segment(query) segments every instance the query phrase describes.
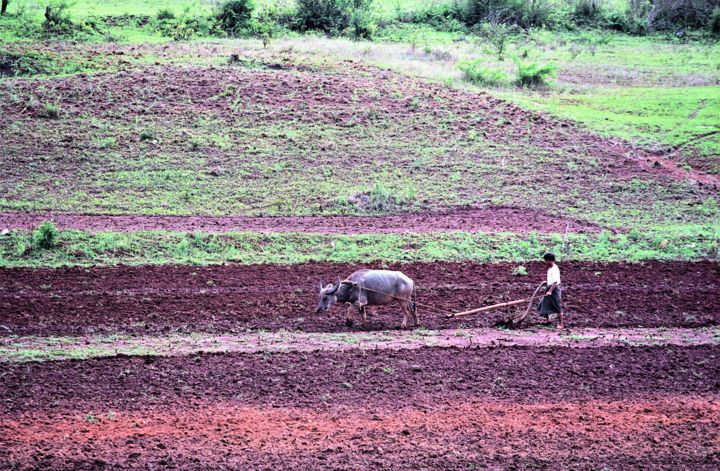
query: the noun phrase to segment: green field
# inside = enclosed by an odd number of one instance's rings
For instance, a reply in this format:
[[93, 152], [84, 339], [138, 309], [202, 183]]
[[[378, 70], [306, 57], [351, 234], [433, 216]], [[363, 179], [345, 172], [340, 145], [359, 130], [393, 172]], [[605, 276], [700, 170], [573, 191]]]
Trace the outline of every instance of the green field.
[[[24, 37], [23, 20], [39, 26], [43, 11], [17, 0], [0, 22], [1, 52], [25, 58], [18, 76], [0, 77], [0, 109], [4, 115], [0, 211], [81, 213], [85, 214], [302, 216], [428, 213], [480, 206], [542, 210], [635, 235], [628, 240], [614, 240], [608, 254], [595, 250], [598, 241], [571, 234], [579, 248], [564, 255], [580, 259], [702, 258], [716, 255], [720, 216], [717, 191], [699, 184], [720, 174], [720, 46], [704, 36], [636, 36], [593, 30], [516, 32], [509, 37], [503, 58], [478, 34], [389, 21], [377, 29], [373, 42], [282, 31], [267, 44], [255, 38], [237, 39], [200, 35], [189, 41], [175, 41], [162, 33], [153, 17], [166, 7], [181, 15], [210, 15], [212, 2], [73, 2], [70, 12], [74, 21], [102, 18], [96, 29], [71, 44], [45, 37]], [[344, 260], [325, 246], [334, 246], [334, 237], [232, 235], [211, 250], [177, 254], [185, 235], [151, 232], [135, 235], [107, 234], [132, 250], [103, 245], [95, 234], [63, 232], [64, 249], [56, 253], [26, 251], [31, 236], [21, 230], [0, 237], [3, 265], [191, 262]], [[462, 241], [432, 234], [423, 236], [422, 249], [403, 251], [406, 239], [387, 236], [348, 238], [357, 248], [347, 260], [360, 260], [372, 254], [384, 260], [455, 259], [491, 260], [493, 251], [502, 259], [531, 259], [515, 245], [528, 243], [528, 236], [461, 235]], [[558, 73], [546, 86], [525, 89], [514, 84], [519, 64], [555, 64]], [[505, 75], [497, 86], [475, 85], [465, 80], [459, 64], [474, 60]], [[390, 20], [398, 13], [396, 2], [378, 2], [379, 15]], [[422, 2], [401, 2], [400, 11], [420, 8]], [[657, 244], [667, 239], [671, 247], [658, 251]], [[548, 206], [548, 192], [555, 192], [552, 206]]]

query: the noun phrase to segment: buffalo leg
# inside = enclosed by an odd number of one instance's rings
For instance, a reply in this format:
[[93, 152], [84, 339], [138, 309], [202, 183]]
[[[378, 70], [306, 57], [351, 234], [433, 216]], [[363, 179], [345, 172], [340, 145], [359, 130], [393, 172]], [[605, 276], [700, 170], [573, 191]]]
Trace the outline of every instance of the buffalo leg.
[[353, 325], [353, 320], [352, 311], [354, 308], [353, 304], [348, 307], [346, 318], [346, 322], [345, 323], [347, 327], [352, 327]]
[[409, 301], [400, 301], [400, 305], [402, 313], [403, 316], [401, 325], [401, 329], [405, 329], [407, 328], [408, 320], [408, 316], [410, 313]]
[[360, 314], [362, 321], [362, 326], [365, 327], [367, 323], [367, 319], [366, 306], [365, 304], [362, 304], [359, 300], [354, 303], [353, 304], [353, 308]]
[[367, 318], [366, 307], [368, 303], [367, 294], [364, 290], [360, 289], [358, 293], [358, 298], [355, 304], [357, 309], [360, 314], [362, 319], [362, 324], [365, 328], [367, 324]]

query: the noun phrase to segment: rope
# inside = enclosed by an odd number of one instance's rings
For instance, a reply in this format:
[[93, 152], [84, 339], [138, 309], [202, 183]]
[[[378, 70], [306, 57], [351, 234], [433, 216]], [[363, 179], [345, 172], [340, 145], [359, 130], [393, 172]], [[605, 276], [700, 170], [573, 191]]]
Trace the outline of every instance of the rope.
[[[403, 301], [408, 301], [408, 300], [391, 294], [376, 290], [368, 288], [362, 285], [356, 284], [359, 288], [387, 296], [391, 297], [391, 298]], [[418, 303], [415, 299], [415, 306], [421, 306], [426, 309], [433, 311], [433, 310], [438, 313], [443, 313], [447, 312], [443, 309], [422, 303]], [[348, 280], [344, 280], [344, 282], [355, 284], [354, 282]], [[417, 294], [415, 295], [416, 299], [417, 299]], [[411, 299], [410, 302], [414, 302]]]

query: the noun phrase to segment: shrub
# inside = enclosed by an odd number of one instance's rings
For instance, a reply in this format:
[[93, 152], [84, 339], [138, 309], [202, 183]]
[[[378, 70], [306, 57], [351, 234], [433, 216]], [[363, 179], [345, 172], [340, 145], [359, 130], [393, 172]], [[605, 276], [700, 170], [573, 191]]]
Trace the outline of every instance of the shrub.
[[227, 0], [219, 6], [215, 17], [219, 29], [231, 36], [238, 36], [249, 29], [255, 5], [253, 0]]
[[414, 188], [410, 187], [405, 189], [401, 194], [395, 193], [388, 188], [381, 182], [376, 182], [374, 186], [367, 191], [350, 196], [346, 201], [364, 211], [373, 212], [392, 212], [400, 210], [405, 206], [409, 206], [414, 198]]
[[159, 10], [156, 16], [157, 20], [160, 21], [174, 20], [176, 17], [174, 13], [171, 10], [167, 9], [161, 9], [163, 10]]
[[49, 35], [72, 35], [79, 27], [73, 23], [67, 11], [70, 5], [65, 0], [60, 0], [47, 5], [45, 9], [42, 27], [45, 33]]
[[711, 33], [717, 36], [720, 36], [720, 6], [714, 8], [710, 16], [708, 23], [708, 27]]
[[550, 79], [556, 75], [557, 69], [556, 64], [548, 63], [543, 65], [539, 65], [536, 63], [522, 63], [518, 61], [516, 62], [518, 69], [516, 83], [522, 87], [536, 87], [546, 85], [549, 83]]
[[460, 2], [453, 2], [451, 3], [434, 3], [424, 9], [407, 11], [405, 12], [398, 10], [396, 14], [396, 20], [402, 23], [425, 24], [430, 26], [440, 31], [459, 32], [465, 31], [464, 18], [464, 12]]
[[526, 267], [522, 265], [519, 265], [512, 270], [512, 275], [515, 276], [527, 276], [528, 274]]
[[22, 53], [0, 50], [0, 75], [15, 76], [29, 76], [48, 73], [54, 69], [55, 65], [51, 58], [40, 53], [32, 51], [27, 51]]
[[497, 52], [498, 60], [502, 61], [506, 47], [517, 27], [507, 25], [500, 22], [495, 18], [490, 22], [482, 25], [480, 29], [480, 34], [488, 44], [490, 44], [495, 50]]
[[43, 117], [50, 119], [60, 119], [61, 111], [59, 105], [54, 104], [50, 103], [46, 103], [43, 108]]
[[507, 24], [516, 24], [528, 29], [533, 26], [551, 26], [552, 12], [552, 6], [549, 0], [534, 0], [530, 1], [518, 0], [466, 0], [464, 18], [466, 23], [471, 26], [487, 21], [497, 21]]
[[206, 17], [191, 14], [190, 8], [186, 7], [181, 15], [177, 18], [173, 12], [166, 10], [162, 10], [156, 15], [155, 29], [159, 31], [163, 36], [169, 37], [176, 41], [190, 40], [198, 34], [203, 35], [208, 35], [211, 29], [211, 25]]
[[33, 231], [32, 238], [33, 247], [48, 250], [56, 247], [59, 239], [59, 233], [55, 226], [52, 222], [46, 221], [41, 223], [37, 230]]
[[717, 6], [717, 2], [706, 0], [653, 0], [647, 18], [649, 29], [654, 30], [671, 30], [679, 28], [700, 28], [705, 26], [712, 13], [714, 6]]
[[600, 0], [579, 0], [575, 5], [572, 15], [574, 22], [579, 25], [588, 26], [597, 25], [602, 18], [603, 13], [601, 7]]
[[505, 72], [499, 69], [486, 67], [481, 59], [477, 59], [475, 60], [462, 62], [457, 66], [464, 74], [465, 80], [478, 85], [493, 86], [501, 85], [508, 82]]
[[349, 34], [353, 37], [371, 39], [375, 26], [371, 10], [372, 0], [298, 0], [296, 19], [294, 27], [302, 32], [310, 30], [318, 30], [330, 35]]

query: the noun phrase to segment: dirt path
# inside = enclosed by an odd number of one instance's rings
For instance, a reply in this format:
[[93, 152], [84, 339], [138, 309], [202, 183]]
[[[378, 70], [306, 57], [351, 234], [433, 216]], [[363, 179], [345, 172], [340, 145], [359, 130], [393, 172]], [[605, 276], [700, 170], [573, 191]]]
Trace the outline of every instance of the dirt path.
[[417, 350], [325, 352], [317, 353], [197, 355], [181, 357], [130, 357], [8, 365], [0, 381], [0, 467], [63, 469], [176, 467], [198, 469], [211, 467], [270, 468], [396, 469], [492, 467], [600, 469], [657, 468], [718, 469], [720, 450], [717, 431], [720, 424], [719, 395], [715, 378], [720, 377], [719, 346], [573, 349], [521, 348], [481, 349], [427, 348]]
[[51, 220], [61, 229], [87, 230], [92, 232], [107, 231], [196, 231], [214, 233], [249, 231], [270, 233], [285, 232], [336, 234], [394, 233], [417, 232], [451, 232], [455, 231], [496, 233], [501, 232], [527, 233], [532, 231], [546, 233], [563, 233], [567, 231], [586, 233], [600, 232], [603, 227], [584, 221], [551, 215], [538, 211], [510, 208], [497, 207], [435, 214], [407, 214], [395, 216], [311, 216], [304, 217], [180, 216], [105, 215], [94, 215], [51, 213], [0, 213], [0, 229], [35, 229], [42, 221]]
[[[355, 332], [344, 325], [345, 307], [339, 307], [316, 315], [318, 281], [322, 276], [327, 281], [359, 269], [361, 265], [312, 263], [288, 266], [269, 265], [185, 266], [0, 270], [0, 335], [39, 336], [77, 336], [120, 333], [139, 335], [206, 333], [237, 334], [248, 330], [322, 332]], [[716, 263], [656, 262], [637, 264], [573, 263], [561, 265], [568, 327], [693, 327], [720, 324], [720, 271]], [[429, 329], [492, 327], [512, 314], [505, 311], [448, 320], [443, 314], [528, 296], [545, 274], [541, 264], [526, 264], [529, 276], [512, 276], [513, 264], [486, 265], [467, 263], [413, 263], [389, 266], [403, 271], [417, 282], [422, 326]], [[396, 307], [372, 308], [368, 331], [381, 331], [398, 328], [401, 319]], [[528, 318], [528, 326], [539, 320], [535, 316]]]
[[685, 346], [720, 345], [720, 327], [703, 328], [584, 328], [561, 332], [540, 328], [521, 330], [473, 329], [426, 330], [346, 333], [332, 334], [322, 333], [282, 332], [251, 333], [231, 335], [216, 335], [200, 334], [142, 337], [132, 336], [101, 336], [52, 338], [34, 337], [0, 337], [0, 361], [20, 362], [96, 358], [123, 355], [150, 355], [177, 356], [204, 353], [274, 353], [361, 350], [403, 350], [427, 347], [452, 348], [544, 347], [597, 348], [612, 346], [642, 347], [647, 346]]

